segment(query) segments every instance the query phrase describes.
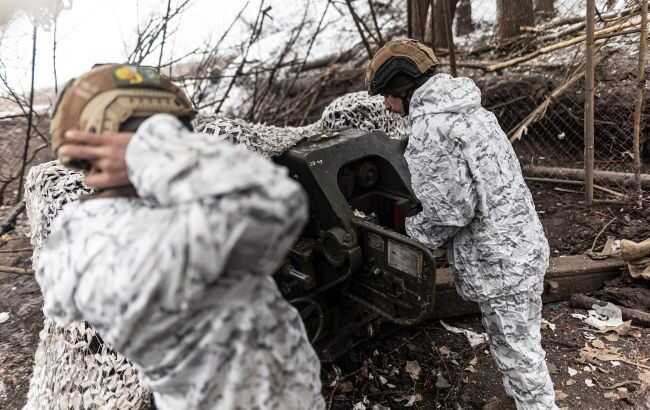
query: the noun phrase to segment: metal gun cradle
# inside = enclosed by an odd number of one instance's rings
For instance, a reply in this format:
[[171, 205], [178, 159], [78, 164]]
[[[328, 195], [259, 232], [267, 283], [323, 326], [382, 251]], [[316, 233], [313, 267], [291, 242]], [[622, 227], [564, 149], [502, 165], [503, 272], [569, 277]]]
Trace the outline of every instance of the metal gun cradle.
[[342, 336], [342, 329], [353, 328], [378, 318], [399, 324], [414, 324], [432, 316], [434, 305], [436, 278], [436, 264], [432, 251], [405, 235], [404, 220], [422, 209], [411, 188], [409, 171], [403, 156], [403, 141], [390, 139], [381, 131], [346, 130], [316, 141], [304, 141], [274, 160], [287, 168], [291, 176], [303, 186], [309, 197], [310, 218], [300, 238], [291, 249], [285, 265], [275, 276], [284, 295], [300, 309], [313, 341], [317, 347]]

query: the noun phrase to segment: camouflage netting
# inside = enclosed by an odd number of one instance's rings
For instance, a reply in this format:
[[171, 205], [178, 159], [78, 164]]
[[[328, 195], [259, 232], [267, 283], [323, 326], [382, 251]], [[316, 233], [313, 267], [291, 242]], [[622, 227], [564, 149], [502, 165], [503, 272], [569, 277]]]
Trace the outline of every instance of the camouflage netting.
[[406, 119], [385, 109], [382, 97], [369, 97], [366, 91], [346, 94], [336, 99], [326, 107], [319, 121], [305, 127], [281, 127], [259, 124], [252, 124], [242, 120], [225, 118], [217, 116], [201, 115], [195, 120], [195, 128], [199, 131], [219, 135], [227, 135], [230, 141], [245, 145], [250, 149], [267, 157], [273, 157], [281, 154], [304, 139], [318, 139], [323, 137], [322, 133], [331, 130], [340, 130], [350, 128], [365, 130], [384, 130], [391, 138], [402, 139], [407, 137], [407, 123]]
[[[150, 407], [150, 393], [138, 383], [137, 372], [122, 355], [110, 350], [92, 328], [82, 323], [76, 323], [62, 328], [46, 317], [35, 356], [35, 363], [25, 410], [115, 408], [144, 409]], [[25, 183], [26, 204], [31, 233], [31, 240], [34, 247], [33, 264], [37, 266], [40, 250], [49, 233], [53, 221], [67, 203], [78, 200], [80, 196], [91, 193], [90, 189], [82, 185], [83, 174], [62, 167], [54, 161], [33, 167]]]
[[[63, 327], [46, 318], [35, 357], [34, 369], [26, 406], [27, 410], [112, 408], [127, 409], [145, 409], [151, 407], [151, 393], [139, 383], [137, 371], [123, 356], [109, 348], [89, 325], [78, 323]], [[385, 110], [382, 97], [369, 97], [365, 91], [346, 95], [334, 101], [326, 108], [320, 120], [312, 125], [296, 128], [283, 128], [249, 123], [239, 120], [202, 116], [197, 119], [195, 129], [212, 134], [227, 135], [229, 140], [246, 145], [250, 149], [269, 157], [278, 155], [304, 139], [313, 137], [322, 138], [325, 131], [353, 128], [365, 130], [383, 130], [392, 138], [404, 138], [407, 134], [407, 124], [406, 119]], [[56, 162], [49, 162], [32, 168], [25, 184], [27, 210], [34, 250], [33, 262], [36, 267], [42, 244], [49, 234], [51, 224], [66, 204], [92, 192], [83, 182], [83, 174], [63, 167]]]

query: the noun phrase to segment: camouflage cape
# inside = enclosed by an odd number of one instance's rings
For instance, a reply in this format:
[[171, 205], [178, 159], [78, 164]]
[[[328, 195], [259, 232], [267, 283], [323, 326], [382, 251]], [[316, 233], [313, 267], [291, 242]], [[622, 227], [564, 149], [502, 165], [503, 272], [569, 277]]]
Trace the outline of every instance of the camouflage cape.
[[548, 265], [549, 248], [530, 193], [522, 175], [519, 162], [512, 147], [493, 114], [482, 108], [480, 91], [469, 78], [452, 78], [444, 73], [433, 77], [413, 94], [410, 106], [411, 135], [405, 154], [411, 173], [413, 187], [424, 208], [423, 212], [407, 220], [408, 235], [435, 248], [440, 247], [450, 239], [450, 261], [454, 268], [456, 285], [459, 293], [468, 300], [481, 301], [522, 292], [532, 288], [541, 281]]
[[56, 221], [40, 255], [35, 274], [44, 293], [44, 313], [64, 324], [85, 319], [111, 347], [125, 355], [137, 366], [144, 383], [152, 388], [158, 409], [323, 409], [318, 358], [310, 345], [298, 312], [285, 301], [270, 276], [281, 264], [288, 249], [299, 234], [307, 216], [307, 200], [299, 185], [288, 177], [285, 170], [241, 146], [235, 146], [214, 136], [188, 132], [175, 117], [159, 114], [146, 121], [130, 141], [127, 151], [129, 177], [141, 198], [95, 199], [68, 204]]
[[[108, 347], [88, 323], [76, 322], [68, 324], [57, 323], [46, 313], [45, 327], [40, 334], [40, 341], [37, 349], [26, 409], [33, 410], [81, 408], [118, 408], [141, 409], [150, 408], [149, 389], [138, 380], [135, 368], [119, 353]], [[319, 121], [305, 127], [276, 127], [213, 116], [200, 116], [195, 122], [195, 129], [211, 135], [205, 139], [207, 144], [212, 144], [222, 139], [243, 145], [248, 149], [266, 157], [275, 157], [305, 138], [321, 138], [323, 132], [351, 127], [366, 130], [382, 129], [392, 138], [404, 138], [407, 134], [407, 124], [404, 118], [385, 110], [381, 97], [370, 97], [364, 92], [356, 92], [339, 97], [326, 107]], [[91, 192], [83, 183], [83, 175], [53, 161], [32, 167], [26, 180], [25, 191], [32, 241], [34, 248], [34, 266], [38, 265], [39, 256], [54, 223], [68, 204], [75, 202], [80, 196]]]
[[437, 74], [415, 91], [410, 103], [411, 134], [405, 154], [411, 172], [413, 189], [423, 205], [423, 212], [407, 220], [407, 231], [410, 236], [434, 248], [448, 243], [450, 264], [458, 293], [465, 298], [479, 303], [483, 317], [483, 323], [489, 336], [492, 355], [503, 376], [506, 393], [515, 400], [518, 409], [555, 409], [553, 385], [545, 361], [545, 353], [541, 345], [541, 326], [543, 279], [549, 261], [549, 247], [514, 150], [493, 114], [482, 108], [480, 91], [470, 79]]

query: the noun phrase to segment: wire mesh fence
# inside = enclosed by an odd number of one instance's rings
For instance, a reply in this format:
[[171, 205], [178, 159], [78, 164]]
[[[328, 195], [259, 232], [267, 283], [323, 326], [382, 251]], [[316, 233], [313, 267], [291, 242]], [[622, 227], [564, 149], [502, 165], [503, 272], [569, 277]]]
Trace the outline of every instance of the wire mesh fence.
[[[589, 169], [586, 153], [586, 119], [585, 103], [589, 96], [586, 92], [585, 78], [590, 69], [587, 65], [587, 20], [588, 0], [516, 1], [517, 10], [508, 9], [508, 0], [474, 0], [470, 2], [473, 31], [459, 30], [459, 25], [467, 19], [459, 14], [465, 2], [461, 0], [454, 16], [455, 42], [459, 73], [474, 78], [482, 89], [486, 108], [494, 112], [511, 139], [528, 179], [558, 183], [559, 189], [573, 194], [580, 190], [579, 185], [593, 175], [595, 200], [640, 203], [639, 196], [650, 187], [650, 145], [644, 136], [647, 130], [643, 110], [637, 124], [639, 139], [635, 149], [635, 114], [645, 81], [640, 76], [639, 66], [645, 67], [642, 38], [642, 0], [595, 0], [595, 14], [593, 51], [595, 71], [593, 137], [593, 169]], [[516, 25], [514, 31], [503, 30], [503, 25]], [[564, 188], [561, 181], [570, 181], [573, 186]], [[635, 157], [642, 165], [635, 170]]]

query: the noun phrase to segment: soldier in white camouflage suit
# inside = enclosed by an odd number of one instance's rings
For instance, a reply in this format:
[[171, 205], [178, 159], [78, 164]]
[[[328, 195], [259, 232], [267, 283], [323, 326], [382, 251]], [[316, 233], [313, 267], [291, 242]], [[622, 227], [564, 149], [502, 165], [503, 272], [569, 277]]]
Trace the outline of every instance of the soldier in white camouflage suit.
[[[87, 166], [85, 184], [100, 191], [99, 195], [67, 205], [55, 222], [38, 259], [37, 278], [44, 294], [44, 313], [62, 323], [83, 320], [91, 324], [111, 347], [122, 353], [138, 367], [143, 382], [152, 389], [157, 409], [324, 409], [319, 373], [320, 366], [297, 311], [284, 300], [270, 276], [280, 265], [307, 218], [307, 200], [302, 190], [282, 169], [257, 154], [213, 135], [193, 133], [180, 121], [192, 108], [181, 92], [146, 69], [126, 66], [103, 66], [81, 77], [64, 93], [52, 121], [53, 147], [64, 163]], [[142, 116], [153, 111], [171, 112], [152, 116], [139, 126], [136, 133], [108, 132], [106, 123], [117, 118], [114, 128], [128, 122], [126, 112]], [[144, 107], [142, 113], [130, 105], [134, 100]], [[86, 133], [72, 128], [93, 129], [98, 133]], [[155, 100], [157, 107], [144, 106]]]
[[450, 263], [453, 268], [457, 290], [462, 297], [479, 303], [494, 360], [503, 374], [506, 393], [514, 399], [518, 409], [555, 409], [553, 384], [546, 366], [540, 333], [543, 284], [543, 277], [548, 266], [549, 248], [530, 193], [523, 178], [518, 160], [512, 147], [493, 114], [481, 107], [480, 89], [469, 79], [434, 73], [437, 60], [431, 49], [413, 40], [397, 40], [388, 43], [376, 53], [369, 66], [367, 76], [369, 94], [384, 94], [387, 109], [408, 115], [411, 131], [405, 155], [411, 173], [413, 189], [423, 205], [423, 212], [407, 220], [407, 234], [434, 249], [447, 243]]

